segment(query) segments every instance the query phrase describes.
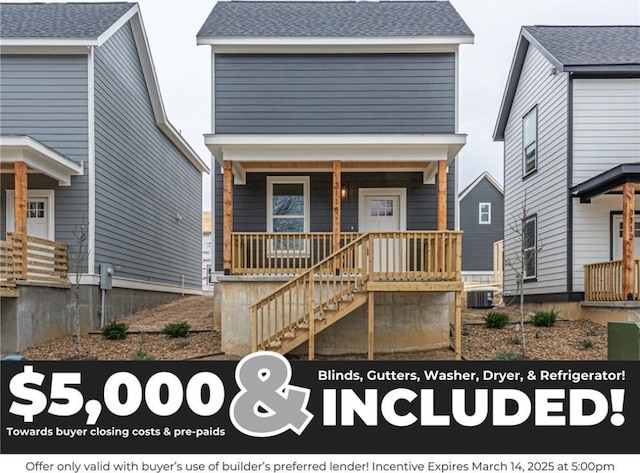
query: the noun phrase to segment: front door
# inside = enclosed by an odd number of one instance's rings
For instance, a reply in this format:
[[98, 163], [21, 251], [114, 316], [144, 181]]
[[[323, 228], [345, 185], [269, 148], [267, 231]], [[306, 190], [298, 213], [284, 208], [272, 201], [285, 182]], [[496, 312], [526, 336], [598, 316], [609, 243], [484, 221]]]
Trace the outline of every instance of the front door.
[[[44, 191], [34, 190], [28, 192], [26, 211], [27, 211], [27, 231], [29, 236], [50, 240], [54, 240], [52, 220], [54, 217], [51, 213], [52, 206], [50, 200], [53, 196], [51, 191]], [[11, 190], [7, 195], [7, 202], [6, 211], [7, 219], [6, 221], [7, 231], [13, 232], [15, 224], [14, 216], [15, 202], [15, 193]]]
[[359, 231], [382, 233], [374, 239], [374, 271], [388, 273], [404, 271], [406, 267], [405, 249], [401, 239], [392, 233], [406, 229], [404, 214], [406, 210], [404, 210], [406, 189], [360, 189], [360, 214]]
[[[613, 260], [622, 260], [622, 215], [618, 214], [614, 214], [613, 217], [612, 235], [613, 249]], [[634, 247], [635, 259], [640, 259], [640, 215], [635, 215], [634, 222]]]

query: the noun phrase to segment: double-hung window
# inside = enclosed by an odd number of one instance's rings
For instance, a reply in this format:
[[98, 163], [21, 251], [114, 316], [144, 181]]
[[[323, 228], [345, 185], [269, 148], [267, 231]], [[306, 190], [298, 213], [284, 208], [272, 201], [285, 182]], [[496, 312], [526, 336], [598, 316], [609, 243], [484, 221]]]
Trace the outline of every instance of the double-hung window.
[[288, 234], [309, 232], [309, 177], [299, 176], [288, 176], [278, 177], [267, 177], [267, 232], [272, 233], [285, 233], [281, 238], [274, 238], [271, 247], [272, 251], [305, 251], [305, 240]]
[[523, 174], [525, 177], [537, 169], [537, 107], [535, 107], [523, 117], [523, 145], [524, 165]]
[[491, 203], [487, 203], [483, 202], [484, 203], [479, 203], [479, 224], [490, 224], [491, 222]]
[[537, 274], [537, 217], [534, 215], [526, 219], [524, 223], [523, 236], [524, 279], [528, 279], [535, 278]]

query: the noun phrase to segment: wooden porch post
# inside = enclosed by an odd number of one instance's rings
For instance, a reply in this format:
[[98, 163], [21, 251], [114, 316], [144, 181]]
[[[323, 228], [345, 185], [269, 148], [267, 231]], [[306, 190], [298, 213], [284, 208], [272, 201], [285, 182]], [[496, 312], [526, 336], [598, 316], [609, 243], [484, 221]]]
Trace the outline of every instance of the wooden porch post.
[[447, 174], [446, 170], [447, 164], [446, 160], [438, 160], [437, 185], [437, 231], [443, 231], [447, 229]]
[[374, 336], [375, 314], [374, 302], [375, 298], [375, 292], [369, 291], [367, 295], [368, 309], [368, 360], [374, 360]]
[[334, 253], [340, 249], [341, 217], [341, 161], [333, 161], [333, 192], [332, 197], [333, 215], [332, 228], [333, 238], [332, 251]]
[[14, 218], [14, 228], [16, 233], [21, 235], [21, 271], [20, 278], [27, 280], [27, 274], [27, 196], [28, 192], [27, 179], [27, 165], [23, 162], [14, 162], [15, 197]]
[[635, 291], [634, 248], [634, 196], [635, 190], [634, 183], [627, 182], [623, 186], [623, 201], [622, 206], [623, 210], [622, 249], [622, 279], [623, 297], [627, 300], [633, 300]]
[[232, 241], [233, 223], [233, 182], [232, 161], [224, 161], [223, 164], [223, 247], [223, 268], [225, 276], [231, 274]]

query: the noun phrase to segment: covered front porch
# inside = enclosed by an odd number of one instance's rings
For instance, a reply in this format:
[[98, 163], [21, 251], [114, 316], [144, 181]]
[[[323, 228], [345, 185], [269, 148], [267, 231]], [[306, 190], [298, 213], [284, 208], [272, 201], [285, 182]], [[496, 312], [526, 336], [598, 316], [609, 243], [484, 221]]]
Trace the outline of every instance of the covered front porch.
[[[273, 350], [286, 353], [307, 342], [309, 360], [314, 358], [318, 333], [366, 304], [366, 349], [369, 359], [374, 358], [376, 315], [376, 294], [452, 293], [456, 336], [456, 357], [460, 360], [461, 296], [461, 233], [453, 231], [446, 196], [455, 190], [447, 186], [447, 169], [466, 141], [463, 135], [286, 135], [279, 136], [208, 135], [205, 142], [222, 168], [221, 214], [222, 218], [222, 283], [233, 288], [223, 306], [228, 311], [237, 306], [237, 312], [228, 317], [227, 326], [233, 325], [239, 329], [225, 338], [225, 316], [223, 312], [223, 339], [242, 338], [240, 331], [250, 329], [251, 338], [239, 344], [250, 350]], [[420, 299], [420, 315], [402, 323], [423, 324], [429, 301]], [[269, 283], [270, 278], [281, 281], [266, 291], [258, 287]], [[244, 231], [253, 224], [253, 229], [262, 225], [262, 231]], [[236, 199], [244, 207], [240, 214], [236, 209]], [[446, 298], [433, 305], [447, 307]], [[399, 334], [406, 328], [396, 326], [393, 331]], [[246, 305], [237, 304], [235, 300], [247, 300]], [[439, 319], [449, 321], [448, 312]], [[421, 198], [410, 199], [412, 191]], [[333, 345], [341, 343], [336, 335]], [[341, 325], [343, 334], [349, 325]]]
[[[609, 302], [636, 301], [640, 300], [640, 260], [637, 256], [635, 240], [638, 230], [636, 211], [636, 195], [640, 187], [640, 163], [619, 165], [588, 180], [572, 188], [573, 196], [580, 199], [580, 204], [602, 204], [605, 199], [608, 204], [610, 227], [607, 245], [610, 255], [609, 261], [598, 261], [584, 265], [584, 298], [586, 302], [605, 303]], [[598, 245], [606, 244], [594, 236], [592, 240], [595, 254]]]
[[[59, 186], [71, 186], [71, 177], [83, 174], [83, 165], [71, 160], [33, 138], [23, 135], [2, 135], [0, 143], [0, 154], [2, 158], [1, 170], [3, 174], [13, 174], [13, 188], [6, 191], [12, 202], [7, 203], [6, 216], [3, 208], [6, 225], [5, 239], [0, 240], [0, 289], [2, 297], [18, 297], [17, 285], [23, 282], [57, 285], [67, 285], [68, 258], [66, 245], [51, 238], [41, 238], [55, 234], [52, 211], [54, 204], [53, 197], [31, 201], [29, 197], [28, 174], [42, 174], [56, 180]], [[45, 235], [41, 234], [43, 217], [47, 215], [49, 223], [44, 225]]]

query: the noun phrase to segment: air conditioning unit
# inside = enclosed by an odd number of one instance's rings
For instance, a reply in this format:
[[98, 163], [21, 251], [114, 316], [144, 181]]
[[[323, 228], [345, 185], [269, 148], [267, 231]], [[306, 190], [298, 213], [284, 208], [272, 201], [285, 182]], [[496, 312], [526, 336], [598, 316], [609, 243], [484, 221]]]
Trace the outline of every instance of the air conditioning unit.
[[471, 291], [467, 293], [467, 308], [491, 308], [493, 305], [493, 295], [492, 291]]

